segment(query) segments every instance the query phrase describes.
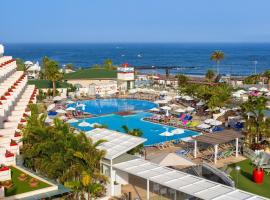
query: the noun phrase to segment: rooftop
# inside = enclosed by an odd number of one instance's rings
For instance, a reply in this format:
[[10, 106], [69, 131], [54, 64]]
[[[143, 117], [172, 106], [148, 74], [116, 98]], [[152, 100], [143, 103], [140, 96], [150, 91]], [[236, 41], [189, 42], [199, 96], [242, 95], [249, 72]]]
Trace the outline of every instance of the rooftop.
[[148, 161], [138, 158], [126, 162], [120, 163], [113, 165], [114, 168], [124, 171], [137, 176], [160, 184], [176, 190], [199, 198], [208, 200], [212, 199], [221, 200], [252, 200], [261, 200], [265, 199], [265, 198], [246, 192], [215, 182], [199, 177], [195, 176], [179, 171], [166, 167], [161, 167], [160, 165], [152, 163]]
[[95, 142], [99, 140], [105, 140], [108, 142], [105, 142], [98, 146], [99, 149], [104, 150], [107, 152], [105, 158], [111, 160], [123, 154], [141, 144], [145, 142], [146, 140], [145, 138], [141, 138], [132, 136], [127, 134], [116, 132], [118, 131], [112, 131], [112, 130], [96, 128], [90, 131], [86, 132], [87, 137], [88, 136]]
[[115, 79], [117, 78], [117, 71], [115, 70], [100, 69], [96, 68], [87, 68], [89, 69], [85, 69], [77, 70], [76, 72], [65, 74], [64, 77], [65, 80], [80, 79]]

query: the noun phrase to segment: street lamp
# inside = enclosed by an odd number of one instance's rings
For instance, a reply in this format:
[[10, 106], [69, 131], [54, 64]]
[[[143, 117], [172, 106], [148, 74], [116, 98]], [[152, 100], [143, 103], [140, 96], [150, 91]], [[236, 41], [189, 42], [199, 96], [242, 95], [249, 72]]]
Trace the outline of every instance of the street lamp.
[[237, 188], [238, 187], [239, 179], [239, 173], [241, 169], [241, 167], [240, 166], [236, 166], [235, 169], [237, 174], [236, 181], [237, 179], [236, 184]]

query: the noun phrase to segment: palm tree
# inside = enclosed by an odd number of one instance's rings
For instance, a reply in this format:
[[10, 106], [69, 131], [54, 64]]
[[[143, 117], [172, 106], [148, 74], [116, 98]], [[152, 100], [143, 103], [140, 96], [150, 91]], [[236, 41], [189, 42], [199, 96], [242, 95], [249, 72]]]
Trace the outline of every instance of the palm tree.
[[266, 109], [267, 98], [263, 97], [254, 97], [250, 96], [248, 100], [241, 105], [241, 107], [243, 114], [246, 119], [247, 123], [246, 124], [246, 129], [251, 137], [251, 139], [253, 139], [252, 137], [255, 136], [255, 142], [258, 142], [262, 135], [269, 132], [267, 130], [269, 127], [269, 120], [266, 120], [264, 113]]
[[182, 86], [186, 84], [187, 84], [188, 80], [188, 77], [182, 74], [179, 74], [174, 77], [176, 77], [178, 82], [178, 86]]
[[[143, 133], [140, 129], [130, 129], [125, 125], [123, 125], [122, 128], [124, 131], [126, 133], [130, 135], [138, 137], [142, 137]], [[144, 146], [143, 144], [140, 145], [132, 149], [127, 153], [129, 153], [133, 155], [137, 153], [142, 153]]]
[[52, 81], [53, 85], [53, 96], [57, 95], [56, 94], [56, 82], [62, 79], [63, 78], [63, 74], [59, 72], [59, 64], [55, 61], [49, 59], [48, 57], [44, 57], [43, 60], [44, 74], [45, 76], [48, 80]]
[[215, 74], [213, 70], [209, 69], [208, 69], [205, 75], [205, 78], [209, 81], [210, 81], [214, 78]]
[[224, 53], [222, 51], [218, 50], [217, 50], [215, 51], [211, 54], [211, 55], [210, 59], [215, 62], [216, 62], [217, 66], [217, 74], [219, 74], [219, 66], [220, 62], [224, 59]]
[[101, 159], [103, 159], [105, 152], [96, 148], [103, 142], [102, 140], [95, 142], [88, 138], [84, 133], [74, 134], [70, 126], [59, 119], [55, 118], [52, 126], [47, 126], [45, 123], [46, 115], [40, 115], [37, 105], [33, 104], [30, 106], [31, 114], [27, 119], [29, 121], [23, 131], [23, 140], [24, 144], [22, 150], [22, 155], [24, 159], [24, 165], [40, 173], [45, 176], [63, 184], [72, 189], [74, 194], [73, 199], [82, 199], [83, 194], [88, 193], [88, 199], [99, 197], [104, 194], [105, 186], [107, 179], [101, 174], [100, 163]]

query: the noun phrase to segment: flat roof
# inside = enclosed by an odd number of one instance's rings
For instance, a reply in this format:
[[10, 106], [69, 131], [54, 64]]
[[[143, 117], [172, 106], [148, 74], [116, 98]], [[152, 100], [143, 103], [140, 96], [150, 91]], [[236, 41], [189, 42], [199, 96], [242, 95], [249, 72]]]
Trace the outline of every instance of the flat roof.
[[98, 149], [105, 150], [106, 152], [105, 158], [111, 160], [123, 154], [141, 144], [145, 142], [147, 140], [144, 138], [137, 137], [111, 130], [105, 129], [97, 128], [87, 132], [86, 131], [86, 135], [92, 139], [95, 142], [99, 140], [104, 140], [108, 141], [101, 144], [97, 147]]
[[262, 197], [243, 191], [212, 181], [199, 177], [188, 174], [181, 171], [175, 170], [167, 167], [163, 167], [157, 164], [152, 163], [148, 161], [139, 158], [136, 159], [113, 165], [114, 168], [121, 170], [148, 180], [179, 191], [189, 195], [208, 200], [245, 200], [266, 200], [266, 198]]
[[232, 132], [231, 130], [226, 131], [226, 130], [220, 133], [209, 133], [201, 135], [198, 136], [193, 138], [195, 140], [199, 142], [201, 142], [214, 145], [221, 144], [232, 141], [233, 140], [237, 138], [241, 138], [244, 136], [241, 134], [236, 132]]

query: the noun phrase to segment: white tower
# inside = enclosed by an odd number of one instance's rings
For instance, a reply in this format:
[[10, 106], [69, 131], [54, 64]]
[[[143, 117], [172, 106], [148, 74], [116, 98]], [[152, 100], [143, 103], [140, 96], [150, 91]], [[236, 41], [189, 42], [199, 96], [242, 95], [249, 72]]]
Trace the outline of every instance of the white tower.
[[0, 56], [1, 58], [4, 54], [4, 47], [1, 43], [0, 45]]

